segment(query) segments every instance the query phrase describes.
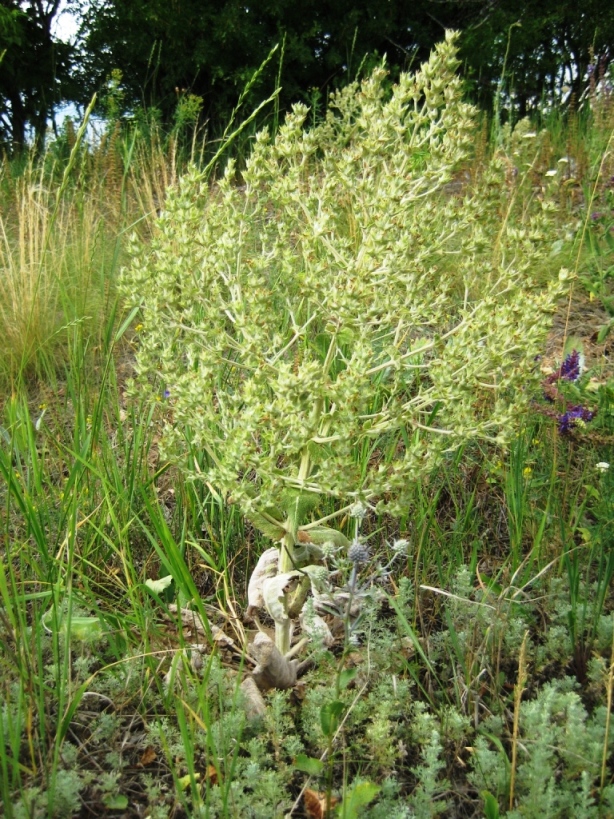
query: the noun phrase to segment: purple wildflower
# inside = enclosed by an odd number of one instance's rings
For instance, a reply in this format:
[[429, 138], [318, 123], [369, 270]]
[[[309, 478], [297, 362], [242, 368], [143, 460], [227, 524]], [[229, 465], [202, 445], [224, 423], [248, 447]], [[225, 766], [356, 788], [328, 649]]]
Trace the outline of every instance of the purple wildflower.
[[560, 379], [564, 379], [568, 381], [577, 381], [581, 374], [582, 357], [580, 352], [574, 349], [565, 358], [559, 369], [549, 375], [543, 382], [544, 392], [544, 398], [552, 404], [560, 397], [558, 390], [555, 385]]
[[580, 377], [581, 371], [581, 363], [580, 352], [574, 348], [565, 358], [560, 368], [560, 377], [569, 381], [575, 381]]
[[171, 394], [169, 389], [165, 389], [163, 393], [163, 395], [164, 399], [168, 399], [170, 397], [170, 393]]
[[559, 432], [562, 434], [568, 434], [577, 426], [592, 420], [596, 413], [579, 405], [571, 407], [563, 414], [558, 417]]

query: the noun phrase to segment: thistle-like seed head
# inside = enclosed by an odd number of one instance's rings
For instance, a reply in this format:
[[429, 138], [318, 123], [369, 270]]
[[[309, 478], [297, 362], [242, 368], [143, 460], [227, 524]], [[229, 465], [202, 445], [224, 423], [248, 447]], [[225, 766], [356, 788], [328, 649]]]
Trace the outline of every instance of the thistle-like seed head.
[[350, 561], [356, 565], [369, 562], [370, 557], [370, 551], [367, 545], [363, 544], [358, 540], [354, 540], [348, 550], [348, 557]]

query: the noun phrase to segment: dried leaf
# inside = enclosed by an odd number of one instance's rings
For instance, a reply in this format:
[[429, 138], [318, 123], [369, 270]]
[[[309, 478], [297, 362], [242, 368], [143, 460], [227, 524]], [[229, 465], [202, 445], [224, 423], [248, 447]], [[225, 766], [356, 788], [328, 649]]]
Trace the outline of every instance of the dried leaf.
[[227, 635], [219, 627], [212, 623], [208, 624], [208, 630], [201, 616], [198, 612], [185, 608], [180, 608], [175, 604], [170, 604], [168, 607], [170, 613], [180, 613], [184, 627], [207, 637], [211, 635], [213, 641], [231, 648], [236, 648], [234, 641]]
[[244, 705], [245, 711], [249, 720], [256, 720], [262, 718], [266, 712], [266, 704], [256, 682], [252, 676], [248, 676], [242, 682], [240, 688], [244, 696]]
[[260, 557], [251, 575], [248, 586], [248, 610], [264, 608], [264, 600], [262, 587], [265, 580], [275, 575], [277, 571], [279, 559], [279, 550], [274, 547], [265, 551]]
[[139, 760], [139, 766], [146, 766], [152, 764], [156, 760], [157, 756], [156, 752], [152, 746], [148, 746], [142, 754]]
[[202, 647], [198, 645], [193, 644], [190, 648], [190, 665], [194, 672], [198, 673], [203, 669], [204, 663], [201, 651]]
[[315, 642], [329, 647], [334, 644], [334, 638], [327, 623], [324, 619], [314, 612], [313, 608], [313, 604], [309, 605], [310, 601], [308, 601], [303, 608], [299, 616], [300, 621], [303, 632]]
[[267, 691], [272, 688], [287, 689], [295, 686], [297, 678], [298, 659], [288, 660], [279, 652], [271, 638], [263, 632], [259, 632], [250, 646], [250, 653], [257, 660], [257, 665], [251, 675], [261, 691]]
[[327, 794], [309, 789], [305, 789], [303, 796], [306, 813], [312, 819], [326, 819], [332, 809], [339, 802], [338, 798], [331, 796], [327, 799]]

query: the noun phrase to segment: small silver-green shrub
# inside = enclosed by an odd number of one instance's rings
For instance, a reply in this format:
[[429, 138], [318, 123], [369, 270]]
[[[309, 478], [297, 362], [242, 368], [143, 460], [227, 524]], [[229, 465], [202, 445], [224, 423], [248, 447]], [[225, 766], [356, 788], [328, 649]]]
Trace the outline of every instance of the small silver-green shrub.
[[[598, 780], [602, 758], [605, 727], [605, 708], [599, 708], [589, 717], [571, 679], [567, 679], [545, 684], [534, 700], [521, 703], [519, 749], [516, 788], [516, 808], [505, 814], [509, 819], [576, 816], [589, 817], [600, 815], [594, 784]], [[504, 797], [509, 786], [509, 770], [501, 750], [492, 741], [492, 734], [499, 733], [494, 725], [483, 725], [483, 736], [476, 737], [470, 780], [481, 792], [485, 788], [494, 794]]]
[[459, 195], [445, 188], [470, 155], [477, 132], [474, 109], [463, 101], [454, 34], [450, 33], [416, 74], [403, 74], [389, 92], [383, 66], [361, 84], [352, 84], [334, 97], [324, 122], [309, 129], [307, 107], [296, 104], [277, 134], [261, 131], [241, 173], [230, 161], [221, 180], [213, 186], [193, 169], [169, 196], [151, 245], [135, 248], [134, 262], [123, 279], [124, 293], [143, 310], [137, 368], [142, 382], [166, 393], [171, 410], [165, 437], [166, 453], [205, 452], [205, 465], [187, 468], [216, 492], [235, 501], [270, 538], [284, 542], [278, 570], [287, 572], [300, 561], [293, 554], [300, 528], [321, 497], [335, 498], [342, 509], [359, 499], [396, 514], [405, 508], [410, 484], [468, 438], [504, 443], [512, 433], [531, 395], [530, 382], [561, 284], [544, 285], [544, 273], [550, 273], [554, 203], [542, 192], [526, 196], [510, 181], [505, 157], [495, 156]]

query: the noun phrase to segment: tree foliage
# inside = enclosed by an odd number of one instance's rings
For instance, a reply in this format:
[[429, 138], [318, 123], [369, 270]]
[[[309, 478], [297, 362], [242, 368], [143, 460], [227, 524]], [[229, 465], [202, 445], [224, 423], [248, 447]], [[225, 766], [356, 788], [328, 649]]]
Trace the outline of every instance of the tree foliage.
[[252, 103], [271, 91], [281, 76], [281, 104], [284, 109], [297, 100], [309, 101], [351, 80], [365, 55], [388, 53], [393, 63], [405, 68], [415, 57], [426, 58], [433, 44], [443, 36], [443, 27], [427, 15], [428, 0], [419, 0], [411, 5], [395, 0], [383, 4], [377, 0], [339, 0], [335, 4], [314, 0], [299, 4], [291, 0], [260, 0], [256, 5], [227, 0], [214, 2], [198, 0], [150, 0], [102, 0], [92, 5], [85, 18], [83, 78], [84, 99], [103, 83], [112, 67], [120, 67], [129, 105], [156, 105], [167, 119], [171, 117], [179, 95], [188, 92], [203, 97], [205, 116], [217, 125], [225, 123], [242, 89], [275, 44], [280, 43], [279, 61], [263, 72], [260, 86], [253, 88]]
[[3, 56], [0, 66], [0, 144], [11, 150], [18, 149], [25, 144], [29, 128], [33, 131], [36, 142], [40, 146], [43, 142], [49, 119], [56, 105], [70, 94], [68, 88], [71, 51], [71, 46], [56, 39], [52, 34], [53, 23], [59, 10], [60, 0], [33, 0], [27, 3], [16, 0], [3, 0], [0, 9], [0, 52]]
[[288, 110], [294, 101], [309, 103], [314, 117], [325, 108], [330, 93], [354, 80], [360, 68], [364, 77], [383, 56], [393, 76], [422, 62], [447, 29], [459, 30], [462, 68], [478, 103], [488, 109], [498, 97], [520, 117], [544, 100], [557, 101], [566, 85], [579, 97], [591, 63], [606, 68], [614, 35], [614, 6], [593, 1], [545, 0], [541, 3], [495, 0], [338, 0], [333, 4], [325, 0], [261, 0], [257, 3], [219, 0], [69, 0], [82, 19], [78, 54], [52, 36], [53, 21], [60, 7], [60, 0], [2, 0], [0, 7], [0, 53], [4, 52], [0, 81], [0, 136], [5, 146], [22, 145], [30, 128], [41, 143], [49, 117], [57, 103], [67, 99], [85, 104], [112, 81], [121, 94], [123, 113], [153, 106], [166, 123], [172, 123], [179, 102], [200, 99], [200, 113], [214, 136], [223, 130], [245, 86], [276, 43], [280, 47], [243, 100], [246, 112], [281, 84], [277, 110]]
[[611, 56], [611, 45], [614, 40], [614, 5], [590, 0], [579, 3], [571, 0], [543, 0], [539, 3], [519, 3], [514, 0], [477, 0], [475, 17], [463, 32], [462, 52], [475, 83], [477, 100], [490, 108], [501, 80], [516, 115], [522, 117], [542, 102], [553, 104], [564, 95], [567, 87], [578, 100], [585, 83], [590, 65], [598, 65], [601, 71], [606, 70]]
[[204, 113], [215, 126], [227, 120], [241, 90], [276, 42], [284, 44], [279, 63], [271, 63], [261, 77], [261, 87], [254, 87], [251, 102], [272, 90], [279, 75], [282, 86], [280, 104], [283, 109], [298, 100], [316, 103], [334, 89], [352, 80], [366, 57], [369, 70], [383, 55], [397, 73], [424, 59], [446, 29], [462, 30], [461, 51], [466, 76], [473, 80], [474, 97], [489, 109], [503, 86], [506, 91], [506, 101], [522, 117], [545, 96], [550, 102], [560, 97], [564, 84], [579, 93], [594, 54], [600, 54], [604, 65], [609, 58], [609, 45], [614, 38], [614, 7], [606, 8], [595, 0], [584, 2], [546, 0], [539, 4], [509, 0], [387, 0], [340, 0], [334, 4], [318, 0], [298, 4], [289, 0], [261, 0], [256, 5], [229, 0], [214, 3], [197, 0], [151, 0], [99, 0], [89, 9], [84, 28], [83, 90], [87, 95], [101, 85], [113, 66], [122, 69], [127, 104], [155, 104], [168, 119], [171, 115], [179, 95], [186, 91], [204, 98]]

